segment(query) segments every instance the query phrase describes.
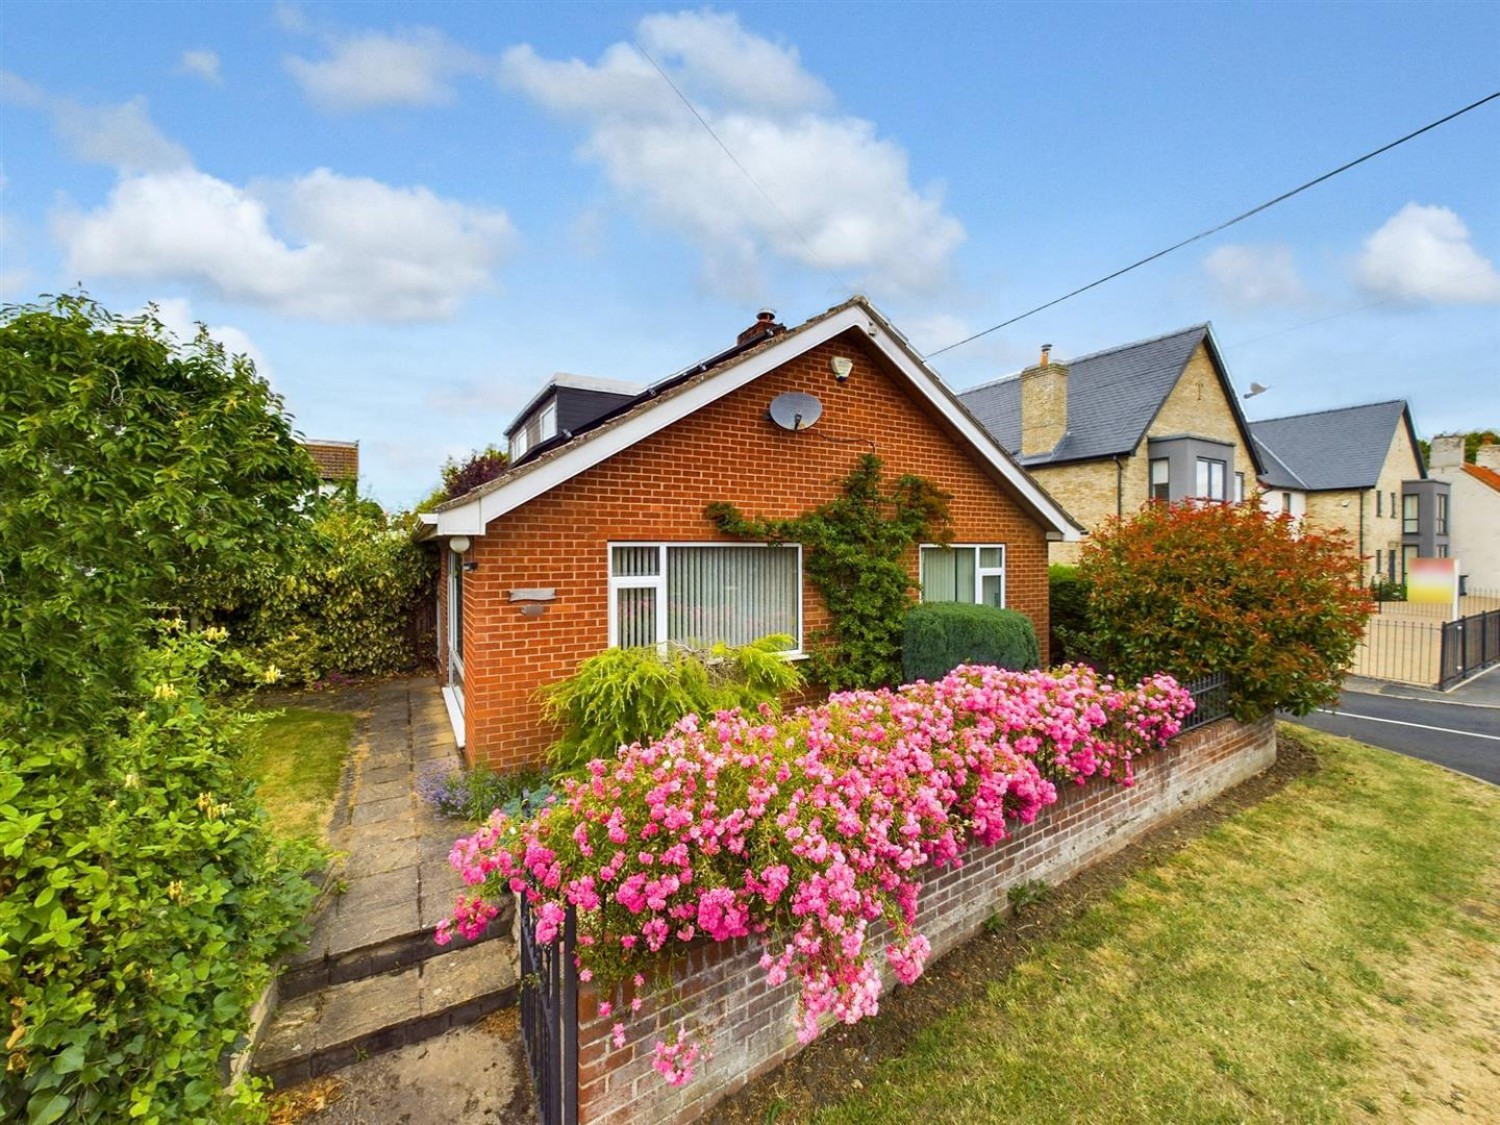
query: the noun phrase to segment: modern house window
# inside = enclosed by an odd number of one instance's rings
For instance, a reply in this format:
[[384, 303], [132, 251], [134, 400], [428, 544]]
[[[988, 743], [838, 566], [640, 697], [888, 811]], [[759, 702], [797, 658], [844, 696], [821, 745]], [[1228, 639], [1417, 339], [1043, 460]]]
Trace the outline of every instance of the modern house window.
[[1200, 498], [1221, 501], [1225, 499], [1225, 479], [1226, 465], [1224, 461], [1206, 458], [1197, 458], [1197, 487], [1196, 496]]
[[[1384, 494], [1377, 490], [1376, 495], [1377, 504], [1376, 505], [1376, 517], [1383, 517], [1383, 500]], [[1393, 510], [1393, 515], [1395, 514]]]
[[791, 635], [795, 652], [801, 652], [802, 584], [801, 547], [796, 545], [715, 544], [612, 544], [609, 549], [609, 645], [627, 647], [673, 642], [701, 649], [718, 642], [739, 646], [770, 634]]
[[1408, 494], [1403, 497], [1403, 535], [1415, 535], [1419, 533], [1419, 497], [1415, 494]]
[[1404, 545], [1402, 551], [1402, 581], [1405, 582], [1410, 571], [1411, 565], [1418, 557], [1418, 548], [1414, 545]]
[[547, 406], [541, 413], [539, 417], [539, 431], [538, 442], [545, 441], [557, 435], [557, 407], [555, 401]]
[[1290, 491], [1282, 491], [1282, 510], [1284, 514], [1292, 514], [1292, 495]]
[[1437, 557], [1445, 559], [1449, 557], [1449, 546], [1445, 544], [1437, 545]]
[[1237, 503], [1243, 503], [1245, 496], [1245, 474], [1242, 472], [1235, 472], [1235, 486], [1234, 501]]
[[919, 560], [921, 600], [925, 602], [955, 602], [985, 604], [1000, 608], [1005, 607], [1005, 549], [1003, 545], [929, 545], [921, 547]]
[[529, 434], [524, 426], [515, 433], [511, 439], [510, 458], [513, 463], [526, 453], [530, 445]]
[[1170, 497], [1170, 488], [1169, 479], [1170, 461], [1166, 458], [1157, 458], [1150, 461], [1150, 499], [1155, 500], [1168, 501]]
[[1381, 571], [1381, 561], [1382, 553], [1380, 549], [1376, 549], [1374, 557], [1374, 573], [1378, 575]]
[[1391, 491], [1389, 495], [1389, 511], [1391, 516], [1395, 517], [1398, 511], [1395, 491]]
[[1435, 534], [1440, 535], [1448, 535], [1448, 496], [1440, 492], [1435, 494], [1436, 504], [1436, 521]]

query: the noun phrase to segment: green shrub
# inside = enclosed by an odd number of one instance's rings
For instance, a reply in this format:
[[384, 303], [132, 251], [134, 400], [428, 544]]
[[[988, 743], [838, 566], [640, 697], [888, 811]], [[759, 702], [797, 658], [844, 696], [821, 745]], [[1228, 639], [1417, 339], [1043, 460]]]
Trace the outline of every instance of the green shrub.
[[1050, 656], [1052, 665], [1075, 663], [1095, 663], [1092, 643], [1093, 625], [1090, 615], [1087, 581], [1081, 577], [1077, 567], [1055, 564], [1048, 567], [1049, 590]]
[[227, 622], [234, 640], [253, 664], [276, 667], [285, 679], [306, 685], [331, 673], [386, 673], [410, 669], [418, 659], [410, 632], [413, 609], [420, 598], [430, 596], [433, 564], [431, 553], [416, 544], [399, 521], [390, 520], [374, 504], [333, 502], [315, 519], [309, 543], [285, 570], [260, 575], [239, 597], [243, 607]]
[[749, 710], [765, 705], [777, 708], [781, 696], [802, 686], [802, 672], [781, 654], [795, 642], [788, 636], [770, 636], [735, 649], [719, 643], [706, 653], [674, 645], [664, 654], [654, 647], [609, 649], [585, 661], [573, 676], [543, 690], [546, 715], [564, 729], [550, 752], [551, 761], [561, 771], [577, 770], [594, 758], [611, 758], [620, 746], [659, 737], [689, 712], [707, 716], [736, 707]]
[[[120, 728], [54, 735], [22, 734], [13, 711], [0, 710], [0, 979], [7, 1062], [0, 1074], [0, 1100], [9, 1122], [198, 1122], [219, 1120], [232, 1110], [220, 1086], [220, 1061], [247, 1033], [250, 1008], [269, 979], [274, 959], [296, 938], [314, 892], [302, 873], [318, 857], [304, 846], [278, 844], [270, 835], [243, 766], [248, 720], [206, 700], [200, 680], [213, 655], [201, 641], [180, 637], [144, 657], [136, 707]], [[235, 1097], [242, 1109], [257, 1098], [248, 1086]]]
[[996, 666], [1019, 671], [1035, 669], [1041, 664], [1039, 646], [1031, 620], [1019, 612], [984, 605], [957, 603], [929, 603], [916, 606], [906, 615], [903, 652], [904, 675], [908, 683], [917, 680], [936, 681], [961, 664], [970, 663]]
[[500, 773], [480, 763], [466, 769], [435, 763], [417, 776], [417, 791], [444, 816], [474, 822], [485, 821], [497, 808], [516, 818], [524, 818], [541, 807], [551, 789], [544, 772], [537, 769]]
[[1184, 681], [1220, 672], [1228, 676], [1231, 713], [1244, 722], [1282, 708], [1300, 715], [1335, 701], [1373, 606], [1361, 584], [1359, 559], [1346, 533], [1298, 530], [1289, 518], [1267, 514], [1255, 505], [1189, 504], [1148, 506], [1126, 522], [1113, 522], [1084, 545], [1080, 574], [1089, 583], [1095, 642], [1103, 665], [1124, 680], [1164, 671]]

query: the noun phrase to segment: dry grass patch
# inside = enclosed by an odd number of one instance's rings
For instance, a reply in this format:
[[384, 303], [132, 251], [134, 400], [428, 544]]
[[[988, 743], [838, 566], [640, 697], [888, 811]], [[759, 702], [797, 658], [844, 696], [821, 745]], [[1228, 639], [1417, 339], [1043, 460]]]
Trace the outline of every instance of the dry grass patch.
[[281, 836], [303, 836], [322, 841], [335, 800], [343, 762], [348, 749], [355, 720], [353, 715], [290, 706], [274, 713], [254, 728], [251, 735], [253, 750], [245, 763], [259, 785], [257, 796], [268, 812], [272, 828]]

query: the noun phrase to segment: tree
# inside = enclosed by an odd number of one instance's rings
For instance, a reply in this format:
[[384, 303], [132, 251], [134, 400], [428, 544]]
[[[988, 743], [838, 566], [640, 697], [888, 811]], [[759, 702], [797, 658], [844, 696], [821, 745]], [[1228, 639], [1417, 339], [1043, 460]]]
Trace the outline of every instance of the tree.
[[482, 450], [473, 450], [463, 461], [449, 456], [441, 470], [441, 483], [417, 506], [416, 511], [427, 511], [441, 504], [464, 495], [505, 472], [510, 467], [509, 454], [493, 444]]
[[0, 308], [0, 717], [10, 715], [33, 733], [78, 731], [110, 717], [131, 689], [151, 616], [198, 606], [234, 575], [290, 555], [306, 532], [305, 510], [319, 483], [311, 460], [296, 442], [281, 402], [244, 356], [229, 357], [203, 330], [191, 344], [179, 345], [153, 315], [119, 318], [81, 294], [41, 304]]
[[1128, 520], [1113, 522], [1083, 549], [1079, 575], [1089, 586], [1094, 652], [1107, 669], [1128, 680], [1162, 670], [1185, 680], [1221, 672], [1230, 676], [1230, 704], [1237, 718], [1249, 720], [1281, 708], [1301, 715], [1335, 700], [1372, 606], [1360, 583], [1358, 559], [1346, 534], [1297, 531], [1289, 516], [1272, 516], [1253, 504], [1188, 503], [1148, 506]]

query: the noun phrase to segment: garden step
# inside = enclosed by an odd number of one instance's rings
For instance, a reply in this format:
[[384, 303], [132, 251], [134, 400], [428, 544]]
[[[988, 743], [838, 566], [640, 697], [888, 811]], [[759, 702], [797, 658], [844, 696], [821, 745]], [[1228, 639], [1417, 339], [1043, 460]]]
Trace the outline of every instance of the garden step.
[[[340, 925], [338, 916], [328, 911], [320, 918], [308, 947], [288, 959], [277, 982], [278, 997], [282, 1005], [327, 987], [363, 980], [427, 961], [454, 951], [504, 938], [510, 941], [515, 905], [508, 897], [499, 901], [500, 912], [479, 937], [469, 941], [456, 933], [448, 947], [438, 945], [434, 939], [436, 921], [423, 925], [415, 911], [399, 912], [375, 913], [346, 926]], [[382, 917], [393, 924], [379, 926]]]
[[284, 998], [255, 1052], [251, 1072], [269, 1078], [278, 1087], [310, 1079], [351, 1064], [363, 1058], [427, 1039], [517, 1002], [518, 990], [516, 945], [507, 936], [448, 951], [390, 973], [334, 984], [290, 1000]]

